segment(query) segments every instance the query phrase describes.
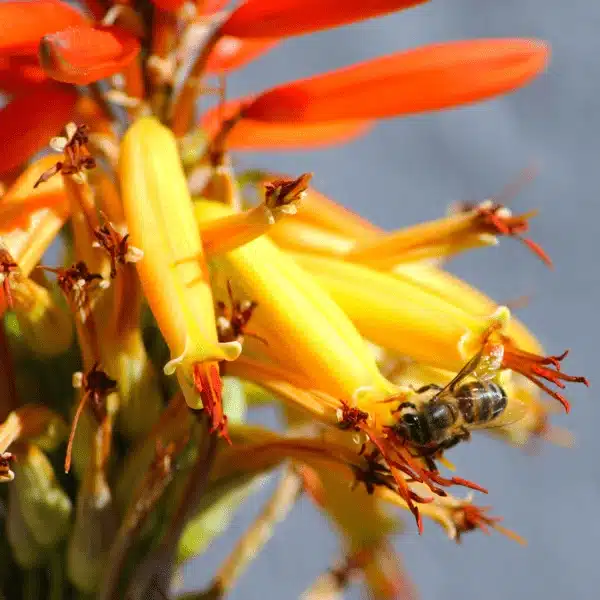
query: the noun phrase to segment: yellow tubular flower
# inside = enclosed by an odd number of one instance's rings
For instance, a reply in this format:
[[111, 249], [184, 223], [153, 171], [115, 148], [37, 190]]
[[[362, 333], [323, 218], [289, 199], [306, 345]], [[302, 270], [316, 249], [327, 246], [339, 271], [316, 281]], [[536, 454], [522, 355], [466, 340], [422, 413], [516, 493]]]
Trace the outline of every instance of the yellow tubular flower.
[[[439, 296], [396, 276], [337, 259], [304, 254], [293, 254], [295, 260], [315, 276], [320, 283], [344, 310], [367, 339], [394, 352], [408, 356], [421, 363], [457, 372], [467, 359], [474, 354], [473, 348], [465, 348], [465, 335], [477, 336], [484, 331], [489, 320], [482, 316], [483, 310], [475, 314], [463, 310]], [[520, 343], [523, 336], [520, 329], [512, 329], [510, 320], [507, 325], [508, 332], [517, 336], [515, 340]]]
[[222, 413], [220, 380], [218, 362], [222, 360], [234, 360], [242, 349], [238, 342], [218, 343], [212, 296], [200, 238], [184, 173], [179, 158], [176, 141], [172, 133], [153, 118], [143, 118], [132, 125], [124, 137], [121, 148], [119, 170], [125, 215], [132, 243], [144, 253], [144, 258], [136, 264], [142, 287], [158, 324], [171, 352], [172, 359], [164, 368], [168, 374], [176, 372], [187, 402], [193, 408], [204, 407], [211, 416], [213, 428], [226, 433], [226, 419]]
[[268, 232], [283, 216], [296, 214], [297, 206], [304, 195], [312, 174], [306, 173], [296, 179], [278, 180], [271, 182], [265, 183], [265, 198], [264, 202], [243, 213], [235, 213], [214, 220], [199, 223], [204, 250], [208, 256], [219, 254], [232, 250]]
[[[252, 318], [252, 329], [267, 341], [266, 352], [276, 352], [275, 360], [282, 360], [291, 371], [298, 370], [313, 382], [313, 386], [336, 397], [350, 401], [361, 388], [372, 388], [372, 396], [387, 396], [399, 391], [380, 374], [374, 360], [359, 333], [341, 309], [321, 287], [303, 270], [266, 238], [260, 238], [212, 260], [216, 266], [213, 284], [222, 290], [226, 281], [215, 280], [220, 276], [230, 281], [236, 297], [247, 298], [257, 303], [257, 308]], [[199, 202], [196, 206], [196, 215], [200, 223], [231, 214], [231, 210], [217, 203]]]

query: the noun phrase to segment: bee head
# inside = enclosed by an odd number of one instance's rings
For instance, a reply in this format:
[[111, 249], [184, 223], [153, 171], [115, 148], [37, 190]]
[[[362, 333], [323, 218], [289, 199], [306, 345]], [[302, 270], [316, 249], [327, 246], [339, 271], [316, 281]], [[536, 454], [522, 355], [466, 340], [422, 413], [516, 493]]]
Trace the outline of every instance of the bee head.
[[413, 403], [407, 402], [403, 402], [398, 408], [399, 418], [393, 429], [408, 440], [418, 445], [424, 445], [429, 442], [428, 427], [424, 415], [418, 411], [417, 407]]

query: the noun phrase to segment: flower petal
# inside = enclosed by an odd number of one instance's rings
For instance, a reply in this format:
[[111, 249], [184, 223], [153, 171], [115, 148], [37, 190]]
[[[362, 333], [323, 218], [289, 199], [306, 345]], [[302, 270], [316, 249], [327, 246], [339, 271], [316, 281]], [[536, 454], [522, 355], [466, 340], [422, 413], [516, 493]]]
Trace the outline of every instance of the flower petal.
[[206, 72], [213, 75], [225, 74], [242, 67], [269, 51], [279, 43], [279, 39], [259, 38], [260, 39], [241, 38], [230, 36], [224, 36], [217, 43], [211, 54], [206, 67]]
[[26, 90], [33, 84], [41, 83], [47, 79], [36, 58], [27, 56], [10, 56], [8, 57], [0, 57], [0, 90], [12, 93], [18, 93]]
[[121, 71], [135, 59], [140, 49], [140, 44], [136, 37], [130, 33], [117, 27], [100, 27], [94, 28], [83, 26], [70, 28], [62, 31], [44, 36], [40, 41], [39, 50], [40, 62], [45, 72], [54, 79], [65, 82], [83, 85], [102, 79]]
[[386, 14], [422, 3], [427, 0], [371, 0], [367, 3], [363, 0], [247, 0], [232, 12], [221, 28], [223, 34], [241, 37], [281, 37], [298, 35], [340, 26]]
[[258, 96], [244, 111], [245, 118], [274, 122], [316, 122], [336, 120], [383, 118], [443, 109], [471, 103], [508, 92], [527, 83], [543, 71], [547, 63], [549, 51], [547, 44], [537, 40], [523, 39], [482, 39], [435, 44], [365, 62], [335, 71], [276, 87]]
[[71, 119], [77, 97], [76, 91], [71, 88], [54, 82], [48, 81], [29, 88], [30, 92], [14, 96], [11, 102], [0, 110], [0, 174], [8, 172], [21, 164], [31, 156], [46, 146], [50, 138], [60, 131], [64, 124]]
[[157, 7], [165, 11], [176, 11], [184, 4], [186, 0], [152, 0], [152, 3]]
[[46, 34], [72, 26], [79, 26], [86, 23], [86, 17], [67, 3], [56, 0], [20, 0], [0, 3], [0, 23], [9, 24], [3, 26], [0, 36], [0, 54], [12, 55], [35, 54], [41, 37]]
[[[367, 132], [373, 125], [373, 121], [361, 120], [355, 120], [320, 123], [274, 123], [243, 118], [236, 123], [228, 134], [226, 140], [226, 145], [228, 149], [253, 151], [262, 150], [298, 150], [322, 147], [344, 143]], [[202, 120], [202, 127], [208, 131], [209, 135], [214, 136], [217, 132], [223, 119], [227, 119], [235, 114], [235, 109], [241, 107], [243, 101], [233, 101], [226, 105], [224, 109], [215, 108], [205, 113]]]

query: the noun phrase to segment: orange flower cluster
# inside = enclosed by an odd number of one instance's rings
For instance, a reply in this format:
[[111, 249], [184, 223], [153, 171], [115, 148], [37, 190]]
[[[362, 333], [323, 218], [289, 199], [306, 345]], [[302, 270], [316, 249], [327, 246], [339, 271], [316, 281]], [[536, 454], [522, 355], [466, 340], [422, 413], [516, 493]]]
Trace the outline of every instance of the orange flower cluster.
[[[389, 503], [411, 512], [422, 533], [424, 516], [437, 522], [457, 541], [466, 531], [495, 529], [522, 541], [469, 498], [454, 497], [447, 489], [456, 485], [487, 493], [479, 484], [443, 474], [449, 451], [479, 428], [521, 447], [534, 438], [562, 439], [549, 423], [551, 408], [541, 390], [570, 410], [562, 391], [567, 382], [589, 383], [560, 369], [566, 354], [546, 356], [535, 338], [509, 311], [443, 270], [443, 260], [457, 253], [497, 243], [502, 236], [519, 239], [548, 266], [552, 261], [526, 234], [533, 212], [518, 216], [491, 199], [438, 219], [388, 233], [312, 189], [312, 172], [289, 177], [266, 171], [235, 173], [230, 150], [306, 149], [343, 142], [363, 134], [377, 121], [470, 104], [513, 91], [543, 73], [550, 51], [542, 40], [508, 38], [445, 42], [400, 52], [226, 101], [223, 78], [276, 47], [282, 40], [419, 6], [427, 0], [244, 0], [231, 10], [224, 0], [82, 0], [76, 6], [61, 0], [10, 0], [0, 4], [0, 50], [0, 91], [7, 99], [0, 111], [0, 274], [0, 481], [7, 482], [6, 553], [23, 572], [47, 567], [56, 597], [96, 594], [100, 599], [165, 597], [182, 561], [202, 552], [260, 477], [285, 463], [285, 473], [271, 500], [223, 565], [203, 597], [223, 597], [302, 491], [324, 512], [341, 535], [343, 560], [306, 591], [306, 600], [335, 596], [359, 574], [374, 598], [391, 599], [413, 594], [387, 536], [399, 525], [385, 510]], [[266, 402], [283, 404], [283, 433], [244, 423], [247, 408]], [[47, 249], [59, 238], [65, 255], [58, 266], [41, 264]], [[220, 105], [199, 115], [198, 98], [217, 89]], [[3, 597], [20, 598], [19, 579], [2, 581]], [[37, 156], [48, 144], [57, 155]], [[56, 458], [64, 464], [64, 473], [55, 473]]]

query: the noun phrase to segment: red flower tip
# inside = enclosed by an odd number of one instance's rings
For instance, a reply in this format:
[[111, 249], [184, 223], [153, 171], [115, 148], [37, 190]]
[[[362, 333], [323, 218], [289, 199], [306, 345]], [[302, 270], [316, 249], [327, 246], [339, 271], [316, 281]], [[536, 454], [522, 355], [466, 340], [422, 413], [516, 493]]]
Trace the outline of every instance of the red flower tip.
[[216, 75], [224, 75], [242, 67], [266, 53], [279, 43], [279, 39], [259, 38], [261, 39], [246, 39], [229, 36], [224, 36], [219, 40], [211, 53], [206, 66], [206, 73]]
[[346, 68], [279, 86], [261, 94], [245, 109], [244, 117], [251, 119], [270, 122], [318, 122], [384, 118], [444, 109], [472, 103], [511, 91], [527, 83], [544, 70], [550, 50], [542, 41], [524, 39], [484, 39], [435, 44], [357, 64]]
[[420, 4], [427, 0], [356, 0], [246, 0], [230, 15], [221, 28], [222, 34], [240, 37], [288, 37], [341, 26], [379, 16]]
[[570, 412], [570, 405], [566, 398], [546, 385], [543, 380], [548, 381], [562, 390], [567, 386], [562, 382], [575, 382], [582, 383], [589, 387], [589, 382], [585, 377], [568, 375], [560, 371], [561, 363], [568, 354], [568, 349], [562, 355], [542, 357], [516, 348], [510, 340], [504, 340], [504, 353], [502, 366], [522, 374], [539, 387], [562, 404], [566, 412]]
[[28, 88], [28, 92], [14, 96], [11, 102], [0, 110], [0, 174], [9, 172], [47, 145], [51, 137], [57, 134], [67, 122], [71, 120], [77, 98], [76, 90], [70, 87], [52, 81], [48, 81]]
[[39, 48], [40, 63], [47, 74], [56, 80], [79, 85], [85, 85], [107, 77], [121, 71], [135, 59], [140, 49], [139, 41], [130, 33], [115, 26], [94, 28], [82, 26], [69, 28], [43, 37], [40, 41]]
[[210, 433], [216, 432], [231, 444], [227, 426], [227, 416], [223, 413], [222, 394], [222, 381], [220, 377], [218, 363], [211, 362], [207, 363], [196, 363], [193, 368], [193, 377], [194, 387], [201, 397], [203, 404], [203, 408], [208, 416], [210, 423]]
[[20, 0], [0, 3], [0, 23], [4, 24], [0, 36], [0, 55], [36, 55], [40, 38], [46, 34], [73, 26], [80, 26], [86, 23], [86, 17], [67, 3], [56, 0]]

